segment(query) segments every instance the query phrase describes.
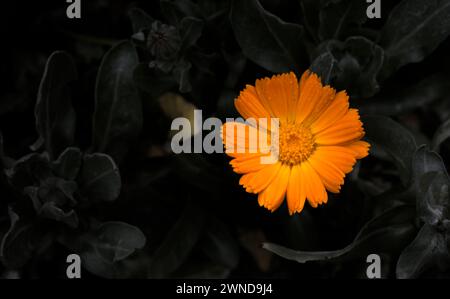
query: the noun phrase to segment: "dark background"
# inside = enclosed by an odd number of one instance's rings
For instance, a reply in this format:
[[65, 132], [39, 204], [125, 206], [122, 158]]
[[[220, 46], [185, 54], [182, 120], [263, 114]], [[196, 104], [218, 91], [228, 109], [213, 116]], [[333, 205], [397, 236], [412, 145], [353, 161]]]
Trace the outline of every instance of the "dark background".
[[[0, 119], [2, 171], [0, 187], [0, 234], [2, 238], [0, 276], [26, 278], [65, 277], [67, 254], [76, 253], [82, 257], [83, 277], [96, 278], [227, 278], [330, 278], [337, 277], [366, 278], [366, 257], [373, 252], [381, 256], [383, 277], [448, 277], [448, 179], [445, 167], [448, 157], [449, 80], [450, 16], [448, 1], [382, 1], [382, 19], [367, 20], [365, 0], [300, 1], [274, 0], [255, 1], [205, 0], [163, 1], [81, 0], [81, 19], [68, 19], [65, 14], [67, 3], [60, 1], [7, 1], [1, 7]], [[289, 216], [285, 204], [273, 214], [258, 206], [256, 196], [246, 193], [238, 184], [239, 176], [232, 171], [224, 154], [200, 154], [174, 155], [170, 153], [170, 122], [175, 117], [188, 115], [194, 106], [203, 110], [204, 117], [238, 117], [232, 102], [239, 91], [259, 78], [281, 72], [294, 71], [298, 76], [309, 67], [320, 74], [324, 82], [349, 92], [352, 106], [360, 109], [372, 149], [371, 155], [359, 162], [348, 176], [340, 194], [330, 195], [329, 204], [316, 209], [307, 206], [300, 215]], [[64, 54], [54, 61], [55, 72], [43, 78], [46, 62], [52, 53], [61, 50], [70, 54], [77, 71], [76, 78], [59, 86], [58, 80], [70, 75], [70, 58]], [[108, 91], [115, 87], [108, 77], [123, 71], [121, 64], [128, 70], [119, 85], [121, 106], [112, 112], [108, 110]], [[72, 160], [68, 167], [75, 173], [71, 178], [57, 171], [55, 161], [66, 147], [71, 147], [81, 160]], [[286, 258], [311, 260], [306, 263], [291, 262], [261, 247], [266, 241], [297, 250], [313, 251], [312, 257], [301, 252], [280, 254]], [[109, 112], [117, 126], [106, 146], [98, 146], [95, 140], [104, 133], [93, 122], [101, 123]], [[51, 133], [55, 144], [29, 148], [41, 136], [36, 121], [60, 128]], [[50, 120], [34, 114], [38, 97], [53, 103]], [[87, 186], [90, 176], [116, 166], [98, 185]], [[38, 96], [41, 79], [58, 83]], [[112, 65], [99, 74], [102, 58]], [[129, 51], [136, 53], [138, 61], [128, 62]], [[76, 114], [76, 123], [67, 123], [58, 118], [67, 119]], [[429, 205], [443, 212], [437, 216], [430, 212]], [[106, 102], [96, 108], [96, 94]], [[351, 244], [345, 252], [327, 252], [341, 249]], [[72, 115], [66, 109], [71, 104], [74, 109]], [[111, 155], [111, 161], [97, 153]], [[51, 210], [43, 211], [46, 202]], [[53, 154], [46, 158], [49, 147]]]

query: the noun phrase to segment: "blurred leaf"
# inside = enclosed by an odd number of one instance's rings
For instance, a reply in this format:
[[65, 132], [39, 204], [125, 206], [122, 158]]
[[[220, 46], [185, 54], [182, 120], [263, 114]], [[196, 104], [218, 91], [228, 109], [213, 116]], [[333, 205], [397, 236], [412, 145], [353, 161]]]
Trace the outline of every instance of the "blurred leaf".
[[412, 220], [414, 219], [414, 209], [409, 206], [402, 206], [393, 208], [387, 211], [380, 216], [368, 221], [362, 228], [355, 238], [353, 242], [344, 248], [339, 250], [329, 251], [298, 251], [275, 244], [271, 243], [262, 243], [264, 248], [284, 258], [301, 263], [312, 261], [319, 261], [332, 259], [342, 257], [353, 252], [356, 254], [367, 256], [366, 251], [372, 251], [377, 250], [377, 252], [386, 251], [401, 248], [403, 241], [409, 239], [413, 230]]
[[289, 23], [284, 22], [278, 17], [270, 13], [263, 8], [258, 0], [249, 0], [245, 1], [237, 0], [232, 1], [231, 17], [231, 22], [236, 38], [244, 53], [250, 60], [272, 72], [286, 72], [290, 70], [299, 70], [299, 61], [302, 56], [303, 51], [302, 40], [303, 30], [301, 26], [297, 24]]
[[93, 154], [88, 154], [83, 157], [83, 162], [80, 175], [78, 179], [82, 193], [91, 201], [97, 202], [100, 201], [114, 201], [119, 195], [121, 188], [121, 180], [119, 171], [113, 159], [105, 154], [95, 153]]
[[446, 0], [404, 0], [394, 8], [384, 26], [381, 37], [380, 43], [384, 47], [387, 58], [384, 68], [383, 74], [384, 78], [388, 77], [390, 74], [406, 64], [420, 62], [429, 54], [436, 49], [441, 42], [446, 39], [450, 32], [450, 2]]
[[337, 88], [346, 89], [353, 98], [367, 98], [372, 96], [379, 91], [379, 85], [377, 81], [377, 75], [382, 67], [384, 56], [383, 49], [365, 37], [357, 36], [353, 36], [348, 38], [343, 42], [335, 40], [331, 40], [324, 43], [320, 46], [318, 51], [324, 55], [325, 64], [327, 59], [332, 62], [337, 61], [333, 70], [334, 74], [331, 78], [335, 77], [332, 82]]
[[336, 39], [340, 39], [344, 34], [352, 29], [356, 26], [363, 24], [367, 19], [366, 11], [367, 7], [367, 3], [365, 1], [355, 0], [333, 0], [331, 1], [321, 1], [327, 3], [321, 8], [319, 16], [320, 21], [319, 30], [319, 36], [321, 40]]
[[18, 215], [10, 208], [9, 213], [11, 224], [10, 228], [3, 238], [0, 247], [0, 256], [2, 261], [5, 266], [11, 269], [19, 269], [29, 260], [36, 246], [36, 238], [38, 235], [34, 228], [32, 223], [29, 223], [20, 219]]
[[332, 80], [339, 74], [338, 65], [337, 67], [338, 62], [331, 53], [327, 52], [317, 57], [312, 63], [310, 67], [310, 70], [315, 73], [320, 77], [323, 84], [326, 85], [331, 84]]
[[39, 135], [39, 139], [31, 148], [36, 151], [41, 145], [45, 144], [45, 148], [49, 154], [51, 159], [63, 150], [67, 146], [72, 144], [74, 136], [75, 126], [75, 113], [71, 101], [71, 93], [69, 83], [73, 81], [77, 78], [77, 73], [75, 65], [71, 57], [66, 52], [54, 52], [48, 59], [40, 85], [35, 109], [36, 125]]
[[419, 82], [400, 91], [380, 97], [376, 97], [369, 101], [361, 101], [358, 106], [360, 110], [361, 114], [379, 114], [387, 116], [396, 115], [414, 110], [414, 109], [423, 107], [440, 99], [447, 89], [447, 79], [441, 75], [437, 74], [424, 79]]
[[140, 63], [136, 68], [133, 76], [137, 86], [143, 90], [147, 93], [153, 98], [158, 98], [161, 94], [173, 89], [177, 88], [177, 83], [172, 76], [148, 67], [148, 63]]
[[78, 174], [81, 164], [82, 155], [80, 149], [72, 147], [69, 147], [62, 152], [56, 161], [52, 162], [52, 170], [57, 176], [62, 178], [66, 180], [75, 180]]
[[318, 39], [319, 17], [320, 7], [321, 1], [313, 0], [301, 0], [300, 2], [302, 14], [302, 18], [307, 30], [314, 40], [315, 40], [317, 43]]
[[[174, 156], [175, 169], [177, 170], [176, 175], [191, 185], [207, 192], [212, 192], [221, 194], [219, 190], [223, 190], [224, 186], [220, 171], [218, 171], [217, 166], [211, 163], [199, 154], [178, 154]], [[191, 137], [196, 139], [196, 136]]]
[[259, 269], [263, 272], [269, 272], [273, 255], [262, 247], [261, 244], [264, 244], [266, 240], [266, 237], [263, 231], [259, 229], [255, 230], [245, 230], [241, 231], [239, 237], [241, 244], [250, 254], [256, 263]]
[[380, 147], [385, 151], [393, 158], [398, 170], [400, 174], [400, 178], [405, 186], [407, 185], [411, 178], [412, 159], [417, 148], [414, 138], [409, 131], [399, 124], [388, 117], [378, 116], [366, 116], [361, 118], [367, 133], [366, 135], [372, 145], [374, 144]]
[[149, 266], [149, 278], [167, 278], [184, 263], [190, 253], [199, 240], [199, 238], [203, 231], [205, 216], [200, 208], [188, 200], [181, 216], [173, 226], [160, 246], [156, 250], [152, 256], [151, 262]]
[[445, 266], [449, 261], [449, 254], [447, 246], [447, 241], [445, 237], [442, 233], [437, 231], [429, 224], [425, 224], [420, 231], [413, 242], [403, 251], [398, 260], [396, 271], [397, 278], [406, 279], [417, 278], [422, 273], [429, 269], [440, 265]]
[[200, 17], [201, 15], [200, 11], [197, 5], [193, 2], [189, 0], [178, 0], [174, 1], [170, 0], [161, 0], [160, 3], [162, 13], [169, 22], [170, 24], [175, 25], [179, 24], [184, 17]]
[[99, 255], [108, 262], [113, 263], [124, 259], [131, 255], [137, 249], [142, 249], [146, 242], [146, 237], [138, 228], [129, 224], [122, 222], [105, 222], [99, 226], [95, 233], [96, 237], [96, 241], [93, 245]]
[[214, 219], [209, 223], [207, 232], [204, 238], [201, 243], [201, 247], [204, 254], [210, 258], [212, 262], [217, 262], [229, 269], [234, 269], [237, 265], [239, 261], [239, 249], [236, 242], [235, 238], [231, 234], [227, 226], [223, 223], [216, 219]]
[[93, 146], [95, 151], [102, 152], [109, 154], [119, 163], [123, 156], [127, 151], [131, 143], [139, 136], [142, 125], [142, 108], [140, 97], [134, 85], [133, 78], [133, 73], [135, 68], [138, 64], [138, 57], [135, 49], [130, 42], [125, 41], [118, 44], [108, 51], [103, 59], [98, 72], [96, 86], [96, 100], [93, 124]]
[[450, 119], [449, 119], [440, 126], [435, 133], [433, 137], [431, 145], [431, 149], [438, 152], [440, 149], [440, 145], [450, 137]]
[[182, 59], [182, 60], [178, 62], [173, 71], [174, 78], [175, 78], [179, 85], [179, 91], [182, 93], [186, 93], [190, 92], [192, 87], [189, 79], [190, 77], [190, 72], [192, 65], [189, 61]]
[[180, 51], [183, 51], [191, 47], [196, 44], [197, 40], [200, 38], [202, 31], [203, 26], [203, 22], [199, 19], [191, 17], [186, 17], [181, 20], [179, 31], [180, 29], [181, 43], [181, 47]]
[[431, 225], [435, 225], [439, 222], [444, 220], [444, 215], [446, 208], [450, 204], [448, 191], [450, 182], [445, 166], [441, 158], [437, 153], [429, 151], [424, 147], [419, 148], [414, 156], [413, 163], [413, 177], [415, 185], [418, 218], [419, 216], [422, 220]]
[[142, 30], [151, 28], [154, 19], [141, 9], [136, 7], [134, 7], [129, 10], [128, 15], [131, 21], [133, 30], [133, 33], [137, 33], [142, 31]]
[[51, 171], [49, 163], [49, 159], [48, 154], [45, 152], [41, 154], [34, 153], [24, 156], [18, 160], [14, 162], [12, 168], [5, 170], [5, 173], [11, 185], [17, 189], [22, 191], [25, 187], [34, 185], [35, 183], [45, 179], [51, 176]]

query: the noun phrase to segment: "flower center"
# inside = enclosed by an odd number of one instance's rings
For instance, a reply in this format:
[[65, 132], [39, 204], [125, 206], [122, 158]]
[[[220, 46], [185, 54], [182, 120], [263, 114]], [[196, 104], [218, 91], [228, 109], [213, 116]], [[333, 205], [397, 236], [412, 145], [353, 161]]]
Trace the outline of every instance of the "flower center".
[[298, 164], [308, 159], [315, 149], [315, 142], [314, 137], [309, 128], [307, 128], [301, 124], [288, 124], [290, 123], [280, 125], [279, 136], [279, 160], [284, 164], [290, 165], [290, 166]]

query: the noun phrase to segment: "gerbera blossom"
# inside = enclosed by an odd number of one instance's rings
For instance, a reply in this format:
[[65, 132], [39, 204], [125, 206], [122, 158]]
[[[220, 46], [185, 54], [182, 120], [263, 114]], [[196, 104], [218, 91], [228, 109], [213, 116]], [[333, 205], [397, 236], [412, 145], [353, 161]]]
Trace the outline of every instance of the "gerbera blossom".
[[[345, 91], [338, 92], [330, 86], [323, 86], [319, 77], [310, 71], [305, 71], [299, 82], [293, 72], [257, 80], [255, 86], [247, 85], [235, 101], [235, 107], [244, 119], [279, 119], [278, 143], [271, 139], [270, 127], [255, 126], [238, 122], [227, 122], [222, 127], [222, 136], [227, 154], [234, 158], [230, 163], [236, 173], [243, 174], [239, 182], [247, 192], [258, 194], [258, 203], [273, 212], [281, 205], [285, 197], [290, 215], [301, 212], [306, 200], [313, 208], [328, 201], [327, 191], [338, 194], [346, 174], [351, 172], [356, 161], [368, 155], [370, 145], [361, 139], [365, 134], [358, 110], [349, 108], [349, 98]], [[260, 146], [251, 153], [248, 149], [251, 136], [262, 136], [263, 133], [268, 141], [269, 151]], [[274, 154], [276, 150], [276, 163], [266, 164], [262, 162], [261, 157]], [[247, 151], [236, 151], [226, 147], [242, 141]], [[242, 140], [234, 134], [234, 129], [243, 126], [247, 133]], [[275, 151], [273, 144], [278, 145]]]

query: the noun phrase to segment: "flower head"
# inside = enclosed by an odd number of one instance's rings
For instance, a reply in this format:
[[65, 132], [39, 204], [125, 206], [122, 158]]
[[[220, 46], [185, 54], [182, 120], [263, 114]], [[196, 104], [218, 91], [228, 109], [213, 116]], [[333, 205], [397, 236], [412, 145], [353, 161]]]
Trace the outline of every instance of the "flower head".
[[[317, 74], [306, 71], [298, 82], [294, 73], [284, 74], [257, 80], [255, 86], [247, 85], [235, 101], [235, 106], [240, 114], [246, 119], [256, 120], [258, 124], [261, 119], [278, 119], [278, 125], [274, 127], [270, 121], [261, 126], [254, 123], [227, 122], [222, 126], [222, 134], [227, 154], [235, 159], [230, 162], [234, 171], [243, 175], [239, 182], [248, 192], [258, 194], [259, 204], [274, 212], [282, 203], [285, 196], [290, 214], [301, 212], [306, 200], [313, 208], [328, 201], [327, 191], [338, 194], [346, 174], [352, 170], [356, 160], [367, 156], [370, 145], [361, 139], [365, 134], [358, 110], [349, 108], [349, 98], [345, 91], [338, 92], [330, 86], [323, 86]], [[254, 138], [268, 140], [267, 146], [259, 141], [256, 147], [251, 145]], [[235, 128], [241, 127], [247, 133], [243, 137], [235, 133]], [[277, 157], [272, 163], [265, 163], [262, 157]], [[244, 149], [236, 150], [235, 144]]]

